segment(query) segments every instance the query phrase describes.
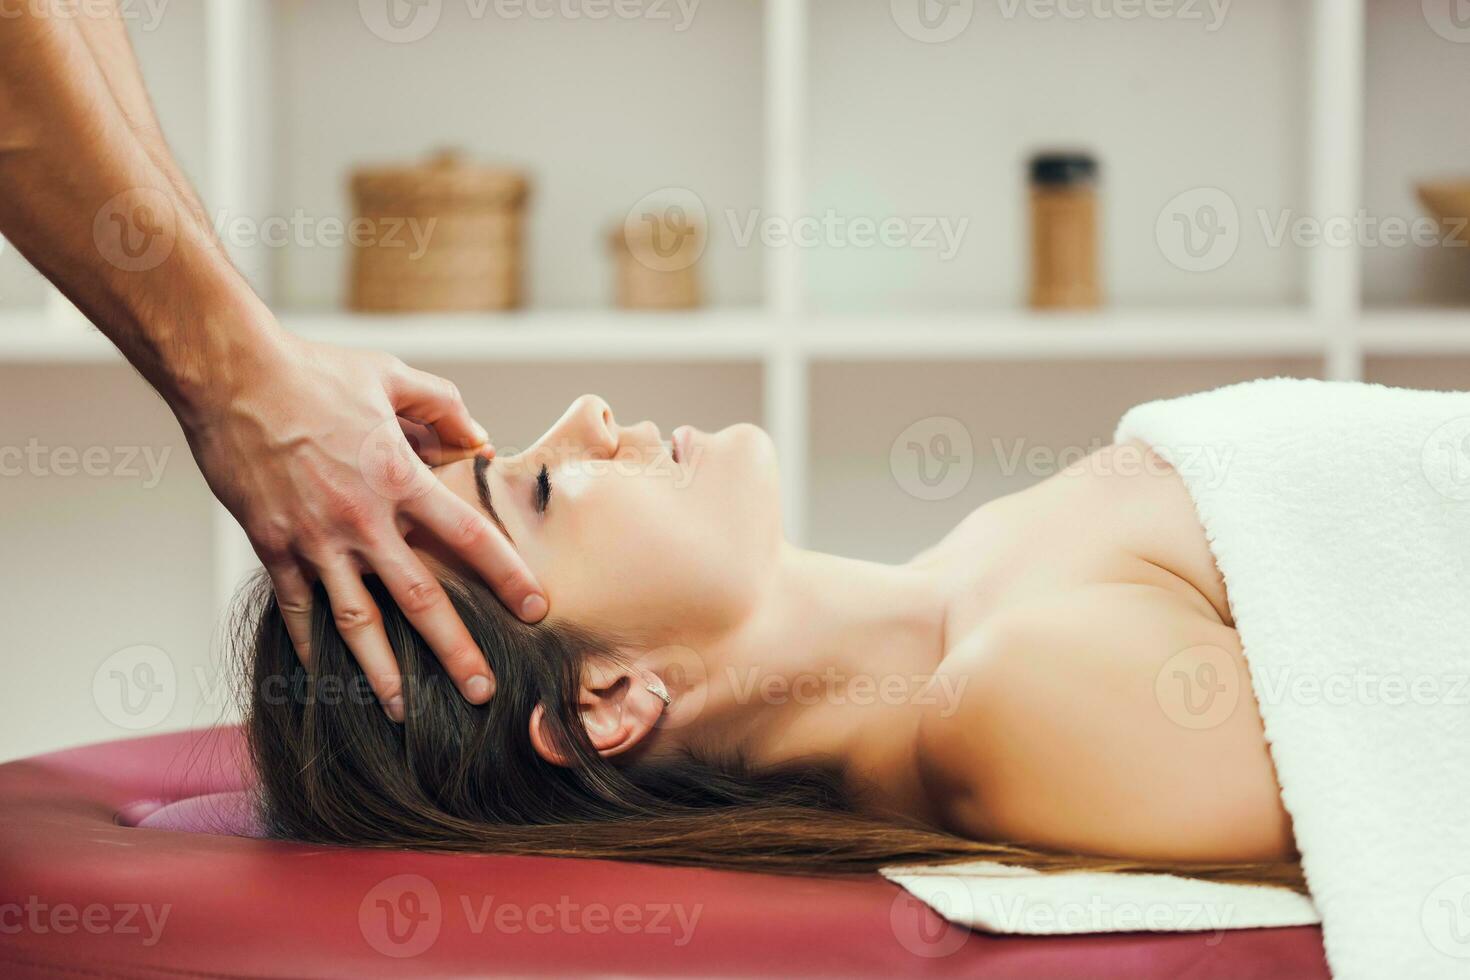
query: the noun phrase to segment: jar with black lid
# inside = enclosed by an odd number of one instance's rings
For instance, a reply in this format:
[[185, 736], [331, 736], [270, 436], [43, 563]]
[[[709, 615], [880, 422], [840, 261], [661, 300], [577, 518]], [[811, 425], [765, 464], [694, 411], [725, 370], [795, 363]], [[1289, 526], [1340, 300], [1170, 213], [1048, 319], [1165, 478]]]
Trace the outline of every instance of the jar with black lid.
[[1098, 164], [1090, 154], [1049, 152], [1034, 156], [1029, 163], [1031, 214], [1031, 255], [1030, 306], [1041, 309], [1098, 307], [1101, 297], [1097, 243], [1098, 206], [1097, 201]]

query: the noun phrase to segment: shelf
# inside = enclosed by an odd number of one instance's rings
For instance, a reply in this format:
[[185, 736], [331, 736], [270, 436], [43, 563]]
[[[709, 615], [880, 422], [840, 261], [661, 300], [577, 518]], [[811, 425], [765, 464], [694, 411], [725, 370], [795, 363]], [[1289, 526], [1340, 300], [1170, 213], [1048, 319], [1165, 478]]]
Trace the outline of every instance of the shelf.
[[1328, 334], [1303, 313], [1288, 311], [1160, 311], [1039, 314], [1021, 310], [1011, 313], [813, 317], [800, 335], [800, 346], [812, 359], [841, 360], [968, 358], [993, 360], [1093, 359], [1097, 360], [1301, 355], [1322, 356], [1328, 343]]
[[[304, 338], [341, 346], [384, 350], [409, 360], [550, 361], [651, 360], [758, 361], [774, 347], [770, 319], [759, 312], [700, 312], [695, 314], [587, 312], [520, 312], [500, 314], [439, 314], [375, 315], [344, 313], [280, 314], [283, 327]], [[55, 327], [39, 312], [0, 313], [0, 363], [82, 363], [120, 360], [119, 355], [100, 333], [84, 327]]]
[[1470, 310], [1447, 308], [1424, 310], [1373, 310], [1363, 315], [1359, 338], [1364, 355], [1470, 355]]
[[471, 359], [486, 361], [653, 361], [756, 361], [766, 354], [770, 346], [770, 321], [758, 311], [702, 311], [695, 313], [626, 313], [614, 311], [590, 310], [562, 312], [517, 312], [501, 314], [436, 314], [378, 315], [345, 313], [283, 314], [280, 320], [287, 329], [309, 339], [344, 346], [384, 349], [408, 360]]
[[[606, 311], [426, 315], [282, 314], [283, 326], [302, 337], [343, 346], [382, 349], [412, 361], [458, 360], [595, 362], [600, 361], [757, 361], [782, 352], [819, 360], [1044, 359], [1133, 359], [1323, 355], [1329, 336], [1304, 314], [1287, 311], [1155, 311], [1134, 313], [1036, 314], [1024, 311], [972, 313], [784, 316], [757, 311], [715, 311], [688, 313], [629, 313]], [[51, 328], [40, 314], [0, 314], [0, 363], [81, 363], [115, 361], [116, 352], [97, 332]]]
[[[1051, 314], [1012, 312], [783, 316], [757, 311], [703, 311], [692, 313], [629, 313], [594, 310], [495, 314], [371, 315], [344, 313], [282, 314], [283, 325], [302, 337], [335, 345], [386, 350], [411, 361], [462, 360], [493, 362], [557, 361], [562, 362], [632, 361], [755, 362], [784, 350], [815, 360], [925, 360], [955, 358], [984, 360], [1232, 358], [1323, 355], [1333, 337], [1319, 322], [1297, 311], [1166, 311]], [[1365, 355], [1470, 355], [1470, 310], [1376, 310], [1363, 314], [1357, 336]], [[96, 331], [51, 326], [40, 312], [0, 312], [0, 363], [104, 363], [119, 360], [115, 349]]]

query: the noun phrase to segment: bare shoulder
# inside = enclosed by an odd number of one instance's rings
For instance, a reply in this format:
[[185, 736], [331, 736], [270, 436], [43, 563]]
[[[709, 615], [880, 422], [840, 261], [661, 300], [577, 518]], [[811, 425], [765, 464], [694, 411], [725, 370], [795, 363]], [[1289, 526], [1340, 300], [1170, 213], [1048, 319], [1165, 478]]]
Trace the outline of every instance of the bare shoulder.
[[1264, 860], [1291, 854], [1292, 841], [1236, 633], [1163, 589], [1140, 585], [1100, 584], [1005, 608], [953, 646], [940, 666], [941, 680], [957, 696], [926, 707], [919, 723], [917, 751], [920, 773], [931, 804], [949, 829], [979, 839], [1011, 840], [1067, 850], [1161, 860]]
[[[1058, 474], [1057, 482], [1074, 484], [1074, 492], [1067, 498], [1071, 508], [1095, 525], [1110, 524], [1122, 533], [1121, 549], [1160, 570], [1164, 570], [1192, 588], [1226, 625], [1233, 623], [1226, 590], [1185, 480], [1174, 467], [1149, 445], [1136, 440], [1111, 445]], [[1190, 458], [1185, 464], [1213, 480], [1212, 462]]]
[[1158, 477], [1175, 473], [1172, 465], [1147, 443], [1137, 439], [1130, 439], [1104, 446], [1083, 459], [1069, 465], [1066, 469], [1070, 470], [1085, 467], [1090, 460], [1106, 464], [1112, 474], [1123, 476], [1138, 475]]

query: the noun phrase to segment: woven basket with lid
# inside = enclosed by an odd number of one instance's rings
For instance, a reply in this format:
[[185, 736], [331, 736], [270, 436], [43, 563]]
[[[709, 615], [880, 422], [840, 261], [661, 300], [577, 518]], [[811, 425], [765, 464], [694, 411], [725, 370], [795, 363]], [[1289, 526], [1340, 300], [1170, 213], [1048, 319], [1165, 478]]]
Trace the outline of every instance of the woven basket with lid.
[[[353, 172], [350, 185], [356, 216], [369, 222], [368, 231], [352, 243], [350, 306], [359, 311], [434, 311], [507, 309], [520, 305], [522, 297], [522, 224], [529, 183], [519, 172], [468, 164], [456, 153], [444, 151], [422, 165], [364, 168]], [[410, 222], [417, 222], [418, 238], [410, 230]]]
[[1470, 179], [1420, 182], [1416, 187], [1420, 201], [1442, 225], [1447, 240], [1452, 238], [1462, 245], [1470, 245]]
[[627, 221], [613, 229], [609, 237], [609, 245], [614, 258], [616, 303], [623, 309], [686, 309], [700, 306], [702, 301], [698, 262], [704, 250], [705, 238], [704, 229], [698, 225], [685, 222], [675, 225], [664, 216], [650, 223]]

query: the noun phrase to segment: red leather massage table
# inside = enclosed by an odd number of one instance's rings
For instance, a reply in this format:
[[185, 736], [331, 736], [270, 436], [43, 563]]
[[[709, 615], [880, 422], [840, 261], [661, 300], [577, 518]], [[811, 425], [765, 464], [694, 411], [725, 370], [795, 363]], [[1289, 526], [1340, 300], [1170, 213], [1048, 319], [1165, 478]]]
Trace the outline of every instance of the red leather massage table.
[[0, 765], [0, 977], [279, 977], [619, 975], [624, 976], [951, 976], [1232, 980], [1327, 977], [1318, 928], [1296, 928], [1189, 934], [1123, 934], [1051, 938], [990, 936], [959, 929], [878, 876], [860, 881], [817, 880], [603, 862], [342, 849], [136, 826], [165, 804], [205, 794], [238, 791], [245, 786], [238, 731], [229, 728], [114, 741]]

